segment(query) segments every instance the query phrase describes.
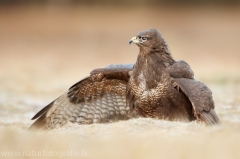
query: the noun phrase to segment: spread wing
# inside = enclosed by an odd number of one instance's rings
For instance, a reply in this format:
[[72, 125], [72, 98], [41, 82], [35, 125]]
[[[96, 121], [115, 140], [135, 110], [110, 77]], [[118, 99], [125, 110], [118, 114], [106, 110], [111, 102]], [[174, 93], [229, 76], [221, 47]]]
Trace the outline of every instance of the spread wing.
[[197, 119], [198, 120], [205, 122], [207, 124], [211, 125], [215, 124], [219, 124], [220, 122], [218, 117], [214, 110], [214, 102], [212, 98], [212, 93], [208, 87], [204, 84], [198, 81], [192, 79], [182, 78], [177, 78], [173, 79], [175, 80], [178, 86], [189, 99], [193, 107], [194, 115]]
[[30, 127], [30, 129], [49, 129], [56, 128], [60, 127], [70, 121], [70, 122], [82, 124], [99, 123], [109, 122], [120, 119], [128, 119], [129, 108], [126, 104], [126, 87], [129, 77], [128, 72], [133, 69], [133, 65], [111, 65], [105, 68], [97, 69], [93, 70], [88, 77], [83, 79], [74, 85], [64, 94], [51, 103], [36, 114], [32, 119], [38, 118]]

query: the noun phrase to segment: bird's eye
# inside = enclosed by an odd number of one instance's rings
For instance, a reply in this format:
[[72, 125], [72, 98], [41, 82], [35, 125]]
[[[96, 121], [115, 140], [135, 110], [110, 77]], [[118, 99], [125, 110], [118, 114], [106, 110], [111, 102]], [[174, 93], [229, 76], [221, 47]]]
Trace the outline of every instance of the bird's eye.
[[142, 42], [143, 41], [146, 41], [148, 39], [145, 37], [141, 37]]

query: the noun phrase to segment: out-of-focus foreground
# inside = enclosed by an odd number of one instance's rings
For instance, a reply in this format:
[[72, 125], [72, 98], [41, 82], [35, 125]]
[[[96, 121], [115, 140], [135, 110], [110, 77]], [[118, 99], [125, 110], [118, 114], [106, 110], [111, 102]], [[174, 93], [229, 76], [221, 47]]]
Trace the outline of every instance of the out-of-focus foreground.
[[[24, 158], [28, 156], [63, 157], [70, 156], [74, 157], [103, 158], [179, 158], [187, 159], [196, 158], [240, 158], [240, 96], [240, 75], [239, 71], [240, 65], [240, 23], [239, 19], [240, 13], [240, 7], [187, 6], [133, 6], [128, 7], [122, 6], [117, 7], [110, 6], [78, 5], [74, 6], [54, 5], [50, 4], [46, 5], [14, 6], [0, 6], [0, 124], [0, 158]], [[106, 66], [110, 64], [129, 63], [135, 63], [138, 51], [137, 47], [128, 45], [128, 40], [138, 32], [152, 27], [158, 28], [167, 41], [175, 59], [182, 59], [188, 62], [195, 73], [195, 78], [206, 83], [212, 90], [217, 112], [222, 122], [222, 126], [208, 127], [194, 123], [169, 122], [151, 119], [136, 119], [109, 124], [77, 125], [71, 124], [61, 129], [48, 132], [38, 132], [34, 133], [25, 131], [32, 122], [30, 118], [44, 106], [66, 91], [71, 85], [89, 74], [92, 69]]]

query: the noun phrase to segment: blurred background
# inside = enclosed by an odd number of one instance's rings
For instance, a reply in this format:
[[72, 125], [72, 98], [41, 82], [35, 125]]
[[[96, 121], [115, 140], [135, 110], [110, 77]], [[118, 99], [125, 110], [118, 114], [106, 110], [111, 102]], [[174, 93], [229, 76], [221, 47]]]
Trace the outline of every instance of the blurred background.
[[[157, 125], [158, 129], [154, 135], [156, 139], [158, 132], [169, 137], [176, 129], [183, 134], [195, 134], [199, 131], [207, 133], [202, 138], [210, 139], [215, 133], [223, 135], [217, 137], [214, 143], [229, 154], [240, 157], [234, 138], [230, 144], [222, 145], [221, 139], [226, 137], [230, 134], [235, 134], [240, 141], [239, 135], [240, 111], [240, 68], [240, 1], [236, 0], [157, 0], [60, 0], [0, 0], [0, 120], [0, 131], [3, 141], [9, 142], [7, 149], [11, 149], [11, 145], [23, 145], [30, 147], [35, 142], [34, 138], [26, 138], [33, 143], [29, 144], [16, 138], [12, 139], [7, 138], [9, 131], [5, 132], [5, 128], [21, 128], [25, 129], [32, 123], [31, 118], [37, 111], [63, 93], [72, 85], [89, 74], [91, 70], [113, 64], [122, 64], [135, 63], [138, 52], [138, 47], [128, 44], [129, 40], [139, 32], [153, 27], [158, 29], [166, 40], [175, 59], [187, 61], [195, 73], [195, 78], [207, 84], [213, 92], [213, 96], [216, 104], [216, 110], [223, 124], [223, 128], [215, 129], [207, 129], [194, 125], [185, 125], [177, 124], [167, 127], [173, 123], [165, 123], [161, 121], [142, 121], [151, 129]], [[124, 134], [131, 132], [145, 135], [144, 125], [133, 124]], [[92, 137], [96, 134], [100, 136], [99, 125], [93, 128], [89, 127], [85, 129], [95, 132], [89, 135], [84, 133], [85, 137]], [[198, 140], [183, 139], [179, 136], [179, 149], [183, 148], [182, 144], [195, 142], [199, 145]], [[158, 139], [171, 147], [174, 142], [170, 143], [163, 138]], [[25, 132], [16, 134], [15, 129], [11, 136], [25, 136]], [[101, 130], [110, 131], [109, 127], [101, 126]], [[184, 158], [191, 158], [187, 150]], [[46, 142], [43, 135], [39, 138]], [[145, 141], [151, 141], [147, 136]], [[142, 149], [146, 148], [143, 142]], [[139, 154], [143, 157], [148, 154]], [[201, 149], [205, 147], [202, 142]], [[124, 143], [118, 143], [123, 147]], [[166, 153], [172, 153], [169, 149]], [[0, 146], [1, 150], [5, 146]], [[84, 128], [80, 127], [78, 131]]]
[[172, 52], [173, 56], [176, 60], [182, 59], [188, 62], [194, 71], [196, 79], [211, 82], [229, 82], [240, 83], [240, 77], [239, 68], [240, 64], [240, 19], [240, 2], [235, 0], [205, 1], [149, 0], [118, 1], [116, 0], [92, 0], [88, 1], [84, 0], [37, 0], [33, 1], [21, 0], [0, 0], [0, 57], [1, 61], [0, 74], [0, 89], [23, 93], [25, 91], [33, 93], [52, 93], [56, 92], [56, 95], [65, 90], [75, 82], [88, 75], [92, 69], [106, 66], [110, 64], [129, 63], [135, 63], [138, 52], [138, 47], [128, 45], [129, 39], [139, 32], [146, 29], [154, 27], [160, 31], [167, 41]]

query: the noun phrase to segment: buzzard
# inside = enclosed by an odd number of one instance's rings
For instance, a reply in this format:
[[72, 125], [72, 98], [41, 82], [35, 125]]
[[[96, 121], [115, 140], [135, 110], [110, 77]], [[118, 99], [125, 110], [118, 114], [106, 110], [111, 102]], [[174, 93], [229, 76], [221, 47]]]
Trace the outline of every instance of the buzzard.
[[51, 129], [60, 127], [69, 122], [81, 124], [104, 123], [119, 120], [124, 120], [137, 117], [147, 117], [175, 121], [191, 121], [196, 120], [210, 125], [219, 124], [219, 119], [214, 109], [214, 102], [212, 98], [212, 93], [206, 85], [194, 79], [194, 74], [189, 65], [184, 60], [176, 61], [174, 60], [166, 42], [158, 30], [154, 28], [140, 32], [131, 39], [129, 44], [136, 44], [139, 48], [139, 53], [135, 64], [119, 65], [111, 65], [104, 68], [95, 69], [86, 77], [75, 84], [65, 93], [38, 112], [31, 120], [37, 119], [30, 127], [30, 129]]

